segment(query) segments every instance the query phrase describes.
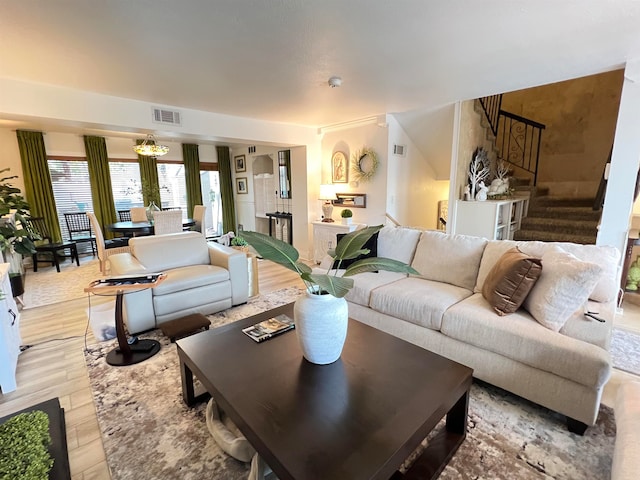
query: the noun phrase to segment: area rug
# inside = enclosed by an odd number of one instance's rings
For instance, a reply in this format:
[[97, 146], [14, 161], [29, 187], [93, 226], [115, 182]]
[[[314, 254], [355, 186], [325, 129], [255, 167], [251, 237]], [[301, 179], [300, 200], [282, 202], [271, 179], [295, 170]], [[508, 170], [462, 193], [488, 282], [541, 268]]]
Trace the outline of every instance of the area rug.
[[[105, 364], [104, 357], [114, 345], [113, 341], [91, 346], [85, 354], [93, 396], [106, 454], [113, 480], [211, 479], [228, 480], [245, 479], [250, 467], [230, 457], [219, 449], [208, 432], [204, 415], [206, 404], [202, 403], [193, 408], [185, 407], [181, 395], [181, 383], [176, 348], [158, 330], [143, 337], [158, 339], [163, 344], [160, 353], [143, 363], [128, 367], [114, 368]], [[609, 479], [615, 436], [613, 410], [601, 405], [597, 425], [588, 429], [584, 437], [569, 433], [564, 422], [564, 417], [499, 389], [480, 383], [472, 385], [467, 438], [440, 477], [447, 480], [470, 479]], [[294, 287], [268, 295], [257, 297], [247, 304], [211, 317], [215, 327], [279, 304], [287, 303], [300, 293], [300, 289]]]
[[620, 370], [640, 376], [640, 334], [614, 327], [613, 329], [610, 350], [613, 366]]
[[59, 274], [54, 267], [39, 267], [37, 272], [27, 271], [25, 278], [25, 291], [23, 299], [25, 309], [38, 307], [73, 300], [87, 295], [84, 291], [91, 281], [102, 277], [100, 271], [98, 258], [91, 258], [82, 260], [83, 262], [79, 267], [75, 264], [67, 261], [61, 264], [61, 270]]

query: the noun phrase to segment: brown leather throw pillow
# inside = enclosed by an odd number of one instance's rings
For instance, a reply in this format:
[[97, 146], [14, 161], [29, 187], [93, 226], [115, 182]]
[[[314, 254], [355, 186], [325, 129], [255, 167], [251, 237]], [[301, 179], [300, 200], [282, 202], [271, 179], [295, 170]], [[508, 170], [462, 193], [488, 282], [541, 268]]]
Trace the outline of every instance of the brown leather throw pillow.
[[518, 248], [514, 247], [503, 254], [490, 271], [485, 280], [482, 290], [482, 295], [491, 305], [496, 312], [501, 316], [515, 312], [522, 304], [542, 272], [542, 264], [541, 259], [531, 257], [521, 252]]

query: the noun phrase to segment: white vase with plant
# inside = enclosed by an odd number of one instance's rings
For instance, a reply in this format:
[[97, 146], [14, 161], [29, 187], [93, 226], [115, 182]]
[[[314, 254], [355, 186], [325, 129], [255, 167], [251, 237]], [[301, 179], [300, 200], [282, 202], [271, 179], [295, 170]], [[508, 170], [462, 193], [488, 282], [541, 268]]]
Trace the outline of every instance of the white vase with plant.
[[419, 274], [416, 270], [402, 262], [384, 257], [373, 257], [358, 259], [344, 269], [340, 269], [341, 263], [346, 260], [353, 260], [369, 254], [370, 250], [364, 247], [368, 240], [381, 229], [382, 225], [369, 227], [349, 233], [340, 239], [335, 248], [327, 252], [333, 259], [332, 266], [324, 273], [313, 273], [311, 267], [300, 261], [298, 251], [290, 244], [261, 233], [245, 231], [242, 237], [265, 259], [273, 261], [299, 274], [306, 287], [305, 295], [296, 300], [294, 308], [294, 317], [298, 338], [305, 358], [312, 363], [327, 364], [334, 362], [340, 357], [347, 333], [348, 321], [348, 310], [345, 296], [354, 285], [354, 280], [350, 277], [359, 273], [383, 270], [411, 274]]

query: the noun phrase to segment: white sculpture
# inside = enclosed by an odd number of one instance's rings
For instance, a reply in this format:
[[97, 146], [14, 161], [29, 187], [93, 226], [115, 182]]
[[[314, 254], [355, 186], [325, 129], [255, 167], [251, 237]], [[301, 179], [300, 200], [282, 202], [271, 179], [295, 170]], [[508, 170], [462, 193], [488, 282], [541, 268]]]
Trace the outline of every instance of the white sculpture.
[[478, 186], [478, 192], [476, 195], [475, 200], [478, 201], [486, 201], [487, 199], [487, 195], [488, 189], [485, 185], [483, 181], [480, 181], [479, 185]]
[[488, 190], [488, 195], [490, 196], [497, 195], [501, 195], [507, 193], [509, 188], [509, 183], [508, 179], [497, 178], [492, 181], [490, 186]]
[[463, 197], [465, 201], [469, 201], [471, 200], [470, 187], [468, 184], [465, 187], [464, 193], [464, 197]]
[[480, 183], [484, 185], [483, 181], [490, 175], [490, 167], [486, 151], [480, 146], [476, 151], [474, 156], [470, 164], [468, 173], [470, 188], [470, 197], [477, 200], [477, 193]]

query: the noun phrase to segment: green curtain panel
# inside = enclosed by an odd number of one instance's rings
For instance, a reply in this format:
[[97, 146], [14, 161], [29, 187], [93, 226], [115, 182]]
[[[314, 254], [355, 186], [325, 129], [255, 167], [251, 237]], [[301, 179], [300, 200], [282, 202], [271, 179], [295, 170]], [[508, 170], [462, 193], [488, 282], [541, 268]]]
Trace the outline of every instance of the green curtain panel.
[[47, 157], [42, 132], [26, 131], [17, 130], [17, 135], [25, 186], [25, 196], [30, 205], [30, 214], [35, 217], [43, 217], [49, 229], [53, 242], [61, 242], [61, 232], [57, 214], [52, 184], [47, 162]]
[[192, 218], [195, 205], [202, 205], [202, 197], [200, 177], [200, 167], [198, 145], [196, 144], [182, 144], [183, 159], [185, 170], [185, 175], [187, 199], [187, 216]]
[[84, 140], [85, 150], [91, 187], [94, 214], [103, 228], [105, 238], [113, 238], [113, 233], [105, 230], [104, 226], [116, 222], [116, 216], [108, 158], [105, 139], [103, 137], [89, 136], [84, 135]]
[[235, 231], [236, 220], [234, 199], [233, 186], [231, 171], [231, 160], [228, 146], [216, 146], [218, 162], [219, 174], [222, 204], [223, 226], [223, 234], [231, 231]]
[[[149, 205], [151, 201], [154, 201], [157, 206], [161, 208], [160, 191], [157, 167], [157, 161], [156, 157], [144, 156], [138, 155], [138, 161], [139, 161], [143, 200], [145, 206]], [[136, 144], [140, 144], [145, 140], [141, 139], [138, 139]]]

